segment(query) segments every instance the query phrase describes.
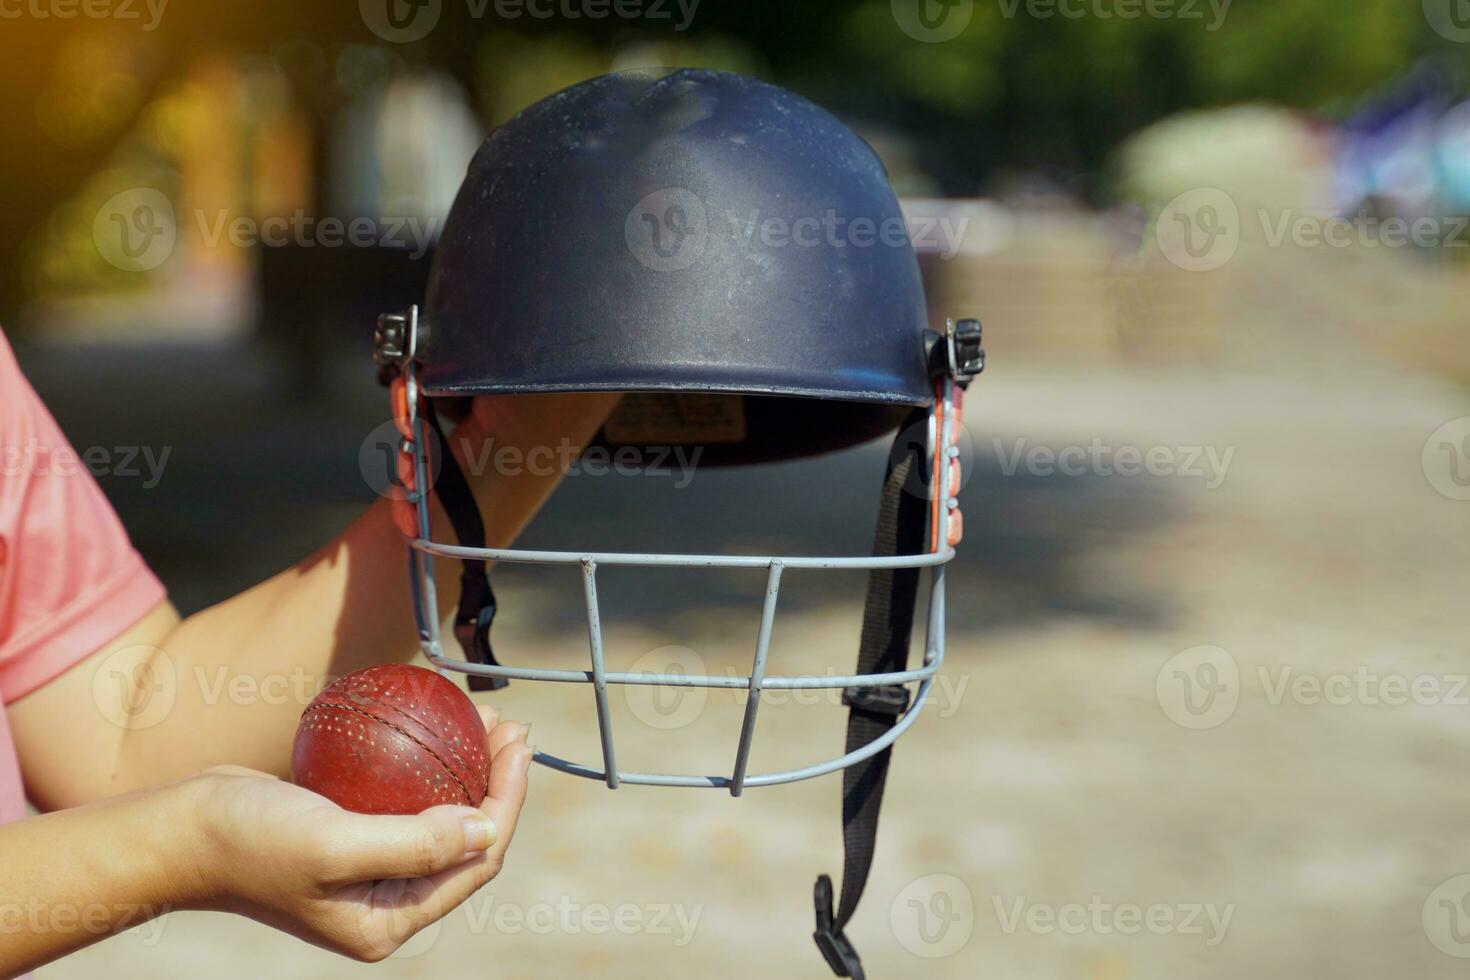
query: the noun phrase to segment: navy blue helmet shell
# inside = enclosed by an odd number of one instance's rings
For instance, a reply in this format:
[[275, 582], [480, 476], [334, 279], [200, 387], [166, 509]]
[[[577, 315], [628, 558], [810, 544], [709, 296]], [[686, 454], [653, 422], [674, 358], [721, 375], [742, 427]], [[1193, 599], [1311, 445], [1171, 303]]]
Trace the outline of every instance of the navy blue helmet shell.
[[[807, 455], [865, 441], [893, 428], [909, 408], [934, 401], [925, 352], [926, 305], [916, 258], [885, 170], [869, 145], [827, 111], [779, 87], [727, 72], [685, 69], [668, 72], [628, 71], [595, 78], [546, 98], [495, 129], [475, 155], [437, 247], [423, 317], [420, 379], [429, 395], [617, 390], [663, 394], [705, 420], [710, 463], [748, 462]], [[635, 425], [609, 424], [602, 441], [613, 444], [647, 441]], [[698, 407], [699, 395], [727, 395]]]

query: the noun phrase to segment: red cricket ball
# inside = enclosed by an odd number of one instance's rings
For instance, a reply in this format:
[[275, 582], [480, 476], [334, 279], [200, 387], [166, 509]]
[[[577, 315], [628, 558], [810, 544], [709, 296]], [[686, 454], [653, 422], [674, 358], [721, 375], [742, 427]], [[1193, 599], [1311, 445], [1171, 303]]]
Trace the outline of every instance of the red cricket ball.
[[347, 810], [373, 814], [415, 814], [439, 804], [479, 805], [486, 794], [489, 764], [485, 749], [486, 732], [474, 705], [460, 688], [434, 671], [411, 665], [381, 665], [355, 671], [330, 684], [305, 708], [295, 737], [292, 761], [292, 782], [329, 798]]

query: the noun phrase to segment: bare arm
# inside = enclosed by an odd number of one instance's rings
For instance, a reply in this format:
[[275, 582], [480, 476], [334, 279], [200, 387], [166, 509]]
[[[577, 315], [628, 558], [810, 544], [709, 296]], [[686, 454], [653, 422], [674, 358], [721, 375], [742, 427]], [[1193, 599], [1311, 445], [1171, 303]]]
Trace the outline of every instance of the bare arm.
[[[8, 708], [31, 799], [43, 809], [62, 808], [182, 778], [214, 764], [231, 763], [285, 776], [299, 712], [325, 679], [366, 665], [410, 659], [417, 649], [406, 582], [406, 544], [392, 522], [388, 501], [380, 499], [339, 536], [302, 563], [183, 621], [166, 602], [100, 651]], [[475, 411], [448, 440], [457, 457], [471, 456], [467, 474], [486, 519], [490, 545], [508, 544], [553, 490], [561, 474], [527, 468], [504, 475], [482, 465], [484, 440], [493, 435], [496, 448], [581, 447], [593, 437], [619, 396], [578, 394], [476, 400]], [[441, 616], [458, 600], [458, 566], [454, 561], [436, 563]], [[454, 540], [443, 513], [435, 513], [436, 538]]]
[[489, 727], [487, 750], [492, 760], [488, 794], [480, 809], [441, 805], [416, 816], [364, 816], [343, 811], [325, 799], [269, 775], [227, 766], [183, 781], [0, 827], [0, 977], [14, 976], [177, 908], [216, 909], [244, 914], [335, 952], [370, 961], [385, 957], [421, 928], [440, 918], [500, 872], [524, 799], [529, 758], [524, 726], [497, 722], [493, 712], [481, 709]]

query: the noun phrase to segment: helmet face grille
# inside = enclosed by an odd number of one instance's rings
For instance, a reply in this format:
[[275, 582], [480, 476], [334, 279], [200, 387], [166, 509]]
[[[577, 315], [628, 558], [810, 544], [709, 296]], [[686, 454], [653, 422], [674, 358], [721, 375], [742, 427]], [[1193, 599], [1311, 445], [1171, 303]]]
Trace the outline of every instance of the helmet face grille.
[[428, 395], [606, 390], [779, 396], [745, 400], [745, 449], [727, 453], [732, 461], [782, 458], [837, 448], [819, 437], [833, 416], [816, 407], [821, 401], [848, 402], [838, 430], [876, 436], [896, 417], [886, 406], [918, 406], [933, 400], [924, 359], [925, 304], [919, 270], [899, 206], [880, 163], [867, 144], [825, 110], [782, 89], [729, 73], [683, 70], [662, 76], [633, 71], [592, 79], [533, 106], [491, 134], [473, 161], [436, 251], [425, 315], [431, 342], [422, 353], [421, 380]]
[[[412, 498], [418, 536], [411, 543], [410, 571], [415, 619], [423, 654], [438, 667], [470, 674], [474, 678], [586, 683], [594, 689], [603, 759], [598, 766], [537, 752], [535, 761], [567, 773], [603, 781], [612, 789], [623, 783], [725, 789], [738, 797], [746, 786], [776, 785], [824, 775], [873, 759], [916, 721], [944, 657], [945, 566], [956, 554], [948, 541], [947, 509], [942, 505], [940, 481], [926, 478], [926, 495], [919, 509], [935, 511], [933, 547], [913, 554], [879, 550], [872, 557], [559, 552], [443, 544], [432, 539], [430, 493], [415, 493]], [[597, 586], [598, 569], [609, 566], [669, 567], [682, 569], [763, 568], [767, 576], [760, 624], [749, 674], [742, 676], [609, 671], [605, 665]], [[866, 670], [847, 675], [784, 675], [767, 671], [768, 664], [779, 663], [779, 651], [772, 657], [771, 640], [783, 575], [788, 571], [868, 571], [875, 575], [916, 575], [920, 569], [930, 569], [923, 659], [917, 668]], [[436, 557], [467, 563], [504, 562], [579, 566], [591, 659], [587, 670], [573, 670], [467, 661], [449, 657], [443, 648], [434, 587]], [[750, 692], [731, 771], [707, 775], [631, 772], [619, 768], [608, 701], [610, 684], [743, 689]], [[881, 735], [834, 758], [797, 769], [754, 775], [747, 771], [762, 690], [844, 689], [846, 704], [870, 705], [874, 695], [904, 694], [890, 711], [894, 719]], [[945, 454], [937, 447], [951, 445], [953, 434], [953, 386], [945, 379], [925, 425], [911, 427], [895, 444], [894, 454], [920, 430], [925, 434], [904, 451], [916, 454], [920, 472], [940, 473]], [[416, 400], [416, 364], [406, 365], [406, 448], [417, 488], [431, 486], [426, 440], [412, 435], [421, 431]], [[902, 528], [887, 527], [880, 507], [880, 539]], [[908, 530], [922, 532], [930, 525], [922, 519]], [[910, 699], [901, 687], [919, 685]], [[908, 631], [905, 626], [903, 648], [906, 656]]]

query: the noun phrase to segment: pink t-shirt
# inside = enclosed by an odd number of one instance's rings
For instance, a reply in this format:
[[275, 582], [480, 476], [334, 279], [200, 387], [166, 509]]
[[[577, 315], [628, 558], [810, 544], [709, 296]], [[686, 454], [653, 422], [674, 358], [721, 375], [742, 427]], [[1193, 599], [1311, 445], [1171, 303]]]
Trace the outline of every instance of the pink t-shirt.
[[3, 707], [39, 688], [122, 633], [162, 600], [166, 591], [133, 548], [124, 529], [80, 456], [75, 452], [21, 372], [4, 335], [0, 331], [0, 824], [25, 816], [24, 796], [16, 754]]

